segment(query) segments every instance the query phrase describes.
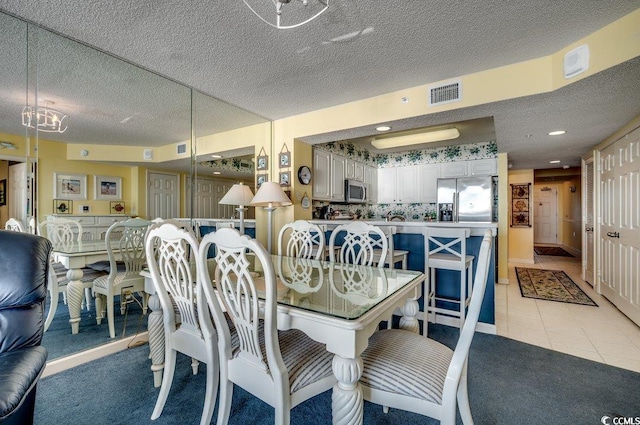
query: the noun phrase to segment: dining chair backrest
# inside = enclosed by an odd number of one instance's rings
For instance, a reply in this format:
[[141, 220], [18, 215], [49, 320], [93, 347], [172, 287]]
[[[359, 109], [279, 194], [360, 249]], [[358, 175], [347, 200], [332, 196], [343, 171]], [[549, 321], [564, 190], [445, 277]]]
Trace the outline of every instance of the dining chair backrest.
[[36, 220], [34, 216], [31, 216], [28, 221], [28, 227], [29, 233], [34, 234], [38, 234], [39, 236], [38, 227], [36, 223]]
[[[221, 229], [203, 237], [198, 256], [198, 273], [203, 284], [199, 286], [198, 300], [206, 300], [218, 331], [218, 349], [220, 356], [220, 395], [218, 424], [226, 424], [230, 414], [233, 386], [238, 385], [275, 408], [275, 423], [285, 425], [290, 424], [290, 410], [297, 404], [331, 388], [336, 382], [331, 370], [332, 356], [323, 345], [312, 340], [299, 330], [293, 329], [279, 333], [277, 327], [277, 283], [272, 258], [258, 241], [233, 229]], [[208, 251], [212, 244], [216, 245], [214, 280], [209, 272]], [[229, 316], [228, 323], [224, 311]]]
[[[119, 272], [124, 272], [127, 276], [132, 275], [140, 278], [140, 274], [146, 262], [145, 246], [144, 244], [147, 231], [152, 222], [139, 218], [133, 218], [127, 220], [116, 222], [109, 227], [106, 233], [105, 239], [110, 265], [110, 276], [114, 277]], [[124, 266], [124, 270], [118, 271], [117, 263], [119, 260]]]
[[163, 315], [165, 342], [165, 366], [161, 389], [151, 418], [156, 419], [161, 415], [171, 387], [176, 363], [176, 352], [180, 352], [207, 364], [205, 398], [200, 425], [210, 424], [218, 389], [218, 357], [216, 344], [217, 334], [208, 311], [208, 305], [202, 290], [202, 282], [197, 271], [190, 262], [190, 253], [197, 253], [200, 245], [193, 232], [171, 222], [161, 222], [153, 225], [148, 232], [145, 244], [146, 257], [155, 291], [160, 301]]
[[25, 231], [24, 225], [18, 220], [14, 218], [10, 218], [6, 221], [5, 226], [5, 230], [8, 230], [17, 232], [24, 233]]
[[216, 230], [218, 230], [224, 228], [235, 228], [235, 223], [233, 222], [217, 222], [216, 225]]
[[[356, 221], [338, 225], [332, 232], [329, 241], [329, 251], [330, 261], [335, 261], [345, 263], [350, 263], [369, 266], [374, 265], [376, 258], [386, 258], [388, 250], [388, 243], [387, 236], [379, 227], [371, 225], [361, 221]], [[343, 242], [339, 250], [336, 256], [336, 242], [337, 236], [342, 233], [345, 233]], [[384, 267], [384, 261], [379, 261], [377, 266]]]
[[[310, 259], [323, 259], [325, 243], [325, 235], [321, 228], [317, 225], [304, 220], [297, 220], [292, 223], [285, 224], [281, 229], [278, 236], [278, 255]], [[283, 247], [284, 241], [287, 236], [289, 237], [284, 250]]]
[[77, 221], [60, 217], [52, 216], [48, 216], [47, 219], [42, 222], [38, 225], [38, 231], [40, 235], [44, 236], [52, 242], [54, 250], [67, 250], [75, 244], [81, 241], [83, 232], [81, 223]]

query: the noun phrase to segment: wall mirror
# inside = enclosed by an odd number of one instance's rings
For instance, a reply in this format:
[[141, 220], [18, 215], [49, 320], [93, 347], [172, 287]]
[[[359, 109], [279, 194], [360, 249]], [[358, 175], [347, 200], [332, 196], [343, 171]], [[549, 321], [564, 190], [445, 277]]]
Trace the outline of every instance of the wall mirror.
[[[214, 177], [212, 164], [198, 165], [199, 159], [216, 152], [228, 152], [228, 158], [240, 157], [241, 164], [252, 164], [254, 145], [270, 147], [269, 121], [100, 51], [0, 12], [0, 33], [3, 37], [0, 53], [0, 142], [14, 145], [16, 149], [0, 148], [0, 173], [9, 173], [10, 166], [24, 164], [20, 172], [26, 187], [17, 186], [18, 178], [9, 178], [8, 191], [14, 190], [23, 197], [0, 208], [3, 222], [13, 214], [26, 223], [32, 215], [40, 222], [48, 215], [56, 213], [53, 178], [56, 172], [87, 176], [86, 199], [74, 199], [71, 215], [108, 216], [112, 213], [110, 200], [100, 199], [94, 192], [94, 176], [111, 176], [122, 183], [122, 199], [127, 216], [175, 218], [221, 218], [231, 213], [217, 209], [216, 197], [201, 190]], [[68, 310], [61, 300], [54, 319], [43, 340], [52, 360], [111, 342], [106, 321], [97, 326], [94, 306], [88, 311], [83, 309], [79, 334], [72, 335], [68, 319]], [[24, 106], [54, 110], [64, 115], [65, 132], [23, 127], [21, 119]], [[132, 306], [130, 312], [116, 320], [116, 340], [146, 331], [148, 318]], [[221, 175], [215, 179], [231, 184], [241, 177], [253, 185], [253, 174]], [[31, 174], [30, 162], [35, 163], [32, 183], [26, 180]], [[121, 315], [116, 307], [116, 317]]]

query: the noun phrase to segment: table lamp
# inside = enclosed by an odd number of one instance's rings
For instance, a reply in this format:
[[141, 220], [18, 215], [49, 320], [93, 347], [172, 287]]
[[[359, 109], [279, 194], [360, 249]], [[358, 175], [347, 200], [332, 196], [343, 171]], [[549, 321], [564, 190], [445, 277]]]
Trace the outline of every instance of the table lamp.
[[236, 209], [239, 213], [240, 229], [240, 233], [244, 234], [244, 212], [248, 209], [244, 206], [249, 204], [255, 195], [253, 193], [249, 187], [240, 182], [239, 184], [234, 184], [219, 202], [219, 204], [228, 205], [239, 205]]
[[263, 182], [255, 195], [249, 205], [264, 207], [268, 214], [268, 223], [267, 248], [269, 253], [271, 253], [272, 243], [273, 212], [277, 207], [293, 205], [291, 201], [284, 192], [278, 183], [274, 182]]

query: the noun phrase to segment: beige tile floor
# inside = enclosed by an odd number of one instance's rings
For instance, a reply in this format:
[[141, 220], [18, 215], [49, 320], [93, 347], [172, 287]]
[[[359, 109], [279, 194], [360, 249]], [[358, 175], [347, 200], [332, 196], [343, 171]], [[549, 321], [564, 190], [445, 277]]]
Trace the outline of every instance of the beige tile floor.
[[[509, 264], [509, 284], [496, 286], [496, 322], [497, 334], [502, 336], [565, 353], [619, 367], [640, 372], [640, 328], [625, 316], [605, 298], [597, 294], [590, 285], [581, 279], [581, 264], [579, 259], [575, 258], [552, 256], [536, 256], [534, 264]], [[536, 300], [522, 297], [515, 272], [515, 267], [524, 267], [563, 270], [597, 303], [599, 307], [585, 306], [549, 301]]]

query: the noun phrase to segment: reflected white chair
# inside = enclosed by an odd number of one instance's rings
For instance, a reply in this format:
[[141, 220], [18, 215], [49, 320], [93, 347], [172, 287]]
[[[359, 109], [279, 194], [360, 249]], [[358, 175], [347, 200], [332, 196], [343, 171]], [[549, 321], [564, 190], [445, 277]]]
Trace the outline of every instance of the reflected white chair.
[[386, 413], [389, 406], [438, 419], [442, 425], [456, 425], [456, 407], [459, 406], [461, 416], [464, 424], [469, 425], [473, 423], [469, 404], [467, 388], [467, 363], [470, 347], [477, 323], [485, 291], [490, 259], [491, 237], [491, 230], [487, 230], [482, 241], [468, 315], [461, 332], [455, 351], [436, 341], [405, 330], [393, 329], [376, 332], [369, 340], [369, 345], [362, 355], [363, 371], [360, 381], [362, 385], [364, 399], [376, 404], [383, 405]]
[[[140, 274], [146, 261], [144, 242], [147, 229], [152, 222], [138, 218], [134, 218], [128, 220], [116, 222], [109, 227], [106, 233], [105, 240], [109, 261], [109, 275], [99, 277], [93, 281], [92, 289], [95, 297], [96, 321], [100, 326], [106, 310], [110, 338], [115, 338], [115, 323], [114, 310], [115, 296], [119, 295], [121, 316], [125, 314], [126, 304], [133, 301], [134, 293], [138, 293], [142, 300], [143, 315], [147, 313], [147, 295], [144, 291], [144, 285], [145, 279]], [[119, 264], [123, 265], [119, 270]]]
[[[38, 224], [37, 229], [37, 234], [45, 237], [51, 241], [53, 246], [54, 251], [59, 250], [63, 251], [71, 249], [74, 245], [81, 242], [81, 236], [83, 232], [81, 223], [77, 221], [55, 216], [47, 216], [47, 219]], [[59, 297], [59, 293], [62, 293], [64, 302], [66, 305], [66, 287], [69, 281], [66, 275], [68, 270], [60, 263], [52, 260], [52, 265], [50, 269], [48, 281], [48, 290], [50, 294], [50, 306], [45, 323], [44, 331], [47, 331], [55, 315], [57, 309]], [[93, 281], [96, 277], [96, 271], [84, 268], [87, 272], [83, 274], [82, 282], [85, 289], [85, 304], [88, 312], [91, 308], [91, 293], [90, 291]]]
[[[205, 399], [200, 425], [209, 424], [212, 418], [218, 387], [218, 366], [217, 337], [204, 296], [198, 295], [202, 280], [198, 279], [189, 259], [189, 252], [198, 253], [198, 241], [192, 233], [171, 223], [157, 223], [150, 228], [145, 244], [145, 252], [155, 291], [159, 299], [163, 314], [165, 357], [165, 364], [161, 388], [151, 418], [156, 419], [161, 415], [171, 387], [175, 370], [177, 352], [182, 353], [207, 364]], [[193, 374], [197, 373], [198, 368], [194, 367]]]
[[[387, 258], [388, 244], [387, 236], [379, 227], [371, 225], [361, 221], [355, 221], [337, 226], [331, 233], [329, 241], [329, 251], [330, 261], [371, 266], [376, 263], [375, 258]], [[338, 247], [336, 244], [337, 235], [344, 233], [344, 242]], [[378, 261], [378, 266], [383, 268], [384, 262]]]
[[[325, 238], [324, 233], [319, 226], [304, 220], [297, 220], [292, 223], [285, 224], [281, 229], [278, 236], [278, 255], [281, 256], [295, 257], [309, 259], [322, 259], [325, 254]], [[289, 237], [286, 245], [286, 249], [282, 249], [285, 237]]]
[[300, 294], [314, 293], [320, 290], [323, 284], [325, 270], [322, 262], [303, 258], [298, 258], [287, 256], [280, 256], [276, 264], [277, 274], [280, 281], [286, 286], [293, 289]]
[[24, 225], [18, 220], [14, 218], [10, 218], [6, 221], [5, 226], [5, 230], [7, 230], [24, 233], [26, 231]]
[[[397, 232], [396, 226], [386, 226], [383, 230], [386, 235], [388, 243], [388, 251], [382, 266], [387, 265], [393, 270], [397, 262], [402, 262], [402, 269], [407, 270], [407, 264], [409, 251], [403, 250], [395, 250], [394, 236]], [[374, 262], [379, 264], [381, 257], [381, 250], [375, 250]]]
[[340, 298], [345, 300], [357, 306], [373, 305], [379, 302], [387, 296], [388, 288], [388, 280], [385, 271], [382, 267], [373, 268], [369, 267], [356, 265], [345, 267], [338, 263], [329, 262], [329, 272], [328, 270], [329, 281], [332, 292]]
[[[424, 283], [424, 308], [425, 318], [435, 322], [437, 313], [460, 318], [460, 329], [464, 324], [466, 312], [470, 299], [474, 256], [466, 254], [466, 241], [470, 234], [470, 228], [434, 227], [426, 227], [423, 231], [425, 247], [425, 273], [426, 277]], [[459, 289], [460, 294], [459, 298], [437, 296], [436, 281], [436, 269], [454, 270], [460, 272]], [[438, 301], [458, 304], [458, 311], [436, 306]], [[425, 336], [429, 324], [425, 321], [423, 332]], [[439, 285], [451, 285], [455, 283], [447, 280]]]
[[[276, 279], [271, 258], [265, 249], [258, 241], [240, 233], [234, 229], [221, 229], [207, 235], [202, 239], [198, 259], [198, 271], [206, 283], [211, 282], [207, 265], [208, 246], [215, 244], [217, 249], [215, 276], [216, 294], [211, 284], [204, 284], [199, 287], [204, 293], [197, 298], [206, 298], [219, 333], [218, 342], [220, 357], [220, 392], [218, 425], [228, 424], [234, 383], [275, 408], [275, 424], [290, 424], [290, 409], [302, 402], [333, 387], [335, 380], [331, 367], [332, 357], [323, 344], [317, 343], [297, 329], [279, 333], [277, 327]], [[238, 348], [232, 348], [232, 334], [222, 310], [227, 312], [236, 329], [240, 343]], [[259, 286], [248, 266], [254, 261], [264, 275]], [[264, 302], [258, 298], [258, 292], [264, 296]], [[250, 259], [252, 252], [256, 258]], [[264, 321], [260, 318], [263, 311]]]

